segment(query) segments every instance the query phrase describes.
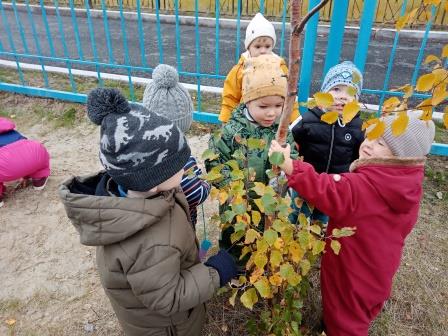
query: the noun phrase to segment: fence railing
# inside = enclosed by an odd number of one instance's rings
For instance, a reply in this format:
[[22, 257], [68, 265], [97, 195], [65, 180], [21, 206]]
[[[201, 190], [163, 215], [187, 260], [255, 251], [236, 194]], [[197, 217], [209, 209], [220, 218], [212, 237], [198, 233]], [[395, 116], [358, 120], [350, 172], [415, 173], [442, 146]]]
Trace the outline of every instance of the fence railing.
[[[7, 65], [16, 69], [12, 75], [0, 72], [0, 90], [73, 101], [84, 103], [86, 99], [86, 91], [98, 85], [116, 86], [115, 79], [125, 80], [127, 85], [123, 88], [131, 100], [140, 101], [143, 88], [142, 83], [146, 83], [157, 63], [166, 63], [175, 66], [184, 82], [190, 83], [190, 88], [195, 90], [195, 109], [194, 118], [199, 121], [217, 122], [217, 114], [208, 112], [219, 105], [220, 98], [204, 99], [204, 94], [211, 91], [218, 92], [228, 71], [237, 61], [242, 51], [243, 29], [246, 23], [242, 19], [241, 0], [233, 20], [221, 21], [220, 5], [216, 7], [214, 19], [202, 18], [199, 6], [210, 2], [194, 0], [194, 13], [188, 18], [180, 17], [180, 0], [174, 0], [174, 15], [163, 15], [158, 3], [154, 14], [149, 14], [141, 8], [147, 1], [135, 0], [136, 10], [130, 13], [125, 12], [125, 1], [119, 0], [117, 10], [110, 10], [105, 0], [100, 0], [100, 9], [92, 9], [87, 1], [83, 3], [83, 9], [76, 8], [74, 1], [69, 1], [69, 7], [63, 8], [58, 1], [40, 1], [34, 6], [27, 0], [25, 4], [9, 3], [0, 0], [0, 65]], [[306, 101], [328, 68], [339, 62], [341, 58], [352, 59], [361, 70], [369, 73], [363, 93], [370, 101], [381, 106], [387, 96], [402, 95], [390, 88], [395, 85], [393, 72], [402, 75], [403, 71], [395, 69], [394, 64], [398, 57], [400, 32], [395, 32], [393, 37], [378, 44], [377, 48], [383, 48], [382, 54], [390, 53], [383, 61], [388, 66], [379, 72], [375, 67], [375, 61], [367, 62], [369, 57], [379, 57], [376, 49], [370, 47], [372, 30], [379, 7], [380, 0], [365, 1], [361, 13], [360, 27], [349, 34], [345, 28], [351, 0], [337, 0], [339, 4], [332, 9], [330, 29], [323, 35], [318, 32], [319, 13], [308, 22], [304, 39], [298, 98], [301, 102]], [[419, 75], [433, 21], [426, 23], [424, 34], [412, 44], [419, 44], [414, 58], [407, 50], [407, 63], [412, 63], [411, 71], [404, 81], [414, 84]], [[288, 40], [287, 7], [283, 1], [282, 13], [277, 19], [278, 44], [275, 51], [285, 57]], [[433, 146], [433, 153], [448, 155], [448, 145]], [[400, 16], [407, 10], [410, 1], [403, 0], [400, 10]], [[318, 41], [322, 49], [322, 38], [328, 52], [317, 54]], [[261, 12], [267, 10], [268, 1], [259, 1]], [[349, 52], [344, 47], [344, 39], [351, 35]], [[419, 100], [429, 97], [425, 94], [414, 94], [413, 98]], [[310, 0], [308, 6], [314, 7], [319, 1]], [[433, 15], [437, 11], [432, 7]]]
[[[239, 7], [242, 17], [250, 17], [261, 10], [271, 19], [277, 17], [282, 16], [285, 0], [203, 0], [199, 1], [198, 10], [201, 15], [210, 15], [214, 16], [216, 14], [217, 2], [219, 2], [219, 11], [222, 16], [228, 16], [232, 17], [236, 16]], [[177, 7], [180, 13], [188, 15], [195, 12], [195, 0], [141, 0], [139, 5], [142, 10], [156, 11], [157, 7], [162, 13], [173, 13]], [[374, 18], [375, 25], [392, 24], [400, 17], [400, 11], [403, 1], [401, 0], [378, 0], [377, 9]], [[348, 2], [347, 17], [347, 24], [358, 24], [365, 4], [368, 0], [351, 0]], [[439, 28], [443, 29], [443, 25], [448, 26], [448, 14], [443, 5], [437, 9], [433, 23], [433, 28]], [[330, 22], [335, 2], [340, 0], [331, 0], [327, 6], [320, 12], [320, 20], [324, 22]], [[137, 9], [137, 0], [122, 0], [123, 6], [128, 9]], [[410, 0], [407, 4], [407, 12], [420, 6], [423, 0]], [[87, 0], [91, 8], [101, 9], [102, 0]], [[120, 0], [106, 0], [105, 3], [110, 8], [119, 8], [120, 4]], [[425, 25], [426, 21], [423, 12], [413, 26], [421, 26]], [[85, 0], [73, 0], [74, 6], [84, 8], [85, 6]], [[305, 13], [309, 5], [309, 0], [302, 1], [302, 12]], [[59, 5], [70, 5], [70, 0], [60, 0]], [[45, 0], [44, 4], [51, 4], [52, 0]], [[25, 3], [27, 0], [19, 0], [18, 3]], [[286, 15], [289, 19], [289, 8]], [[34, 2], [39, 3], [39, 0], [33, 0]]]

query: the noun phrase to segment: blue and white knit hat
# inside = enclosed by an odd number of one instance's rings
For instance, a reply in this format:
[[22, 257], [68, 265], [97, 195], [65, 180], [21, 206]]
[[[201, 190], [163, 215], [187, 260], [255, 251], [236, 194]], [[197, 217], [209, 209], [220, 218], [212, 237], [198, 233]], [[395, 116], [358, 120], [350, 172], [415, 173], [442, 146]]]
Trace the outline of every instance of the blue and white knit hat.
[[[358, 98], [361, 92], [363, 83], [363, 78], [362, 74], [355, 64], [349, 61], [345, 61], [330, 68], [325, 77], [322, 84], [321, 92], [328, 92], [334, 87], [338, 85], [347, 85], [352, 87], [356, 89]], [[357, 77], [358, 80], [353, 80], [353, 74], [356, 73]]]
[[190, 149], [182, 132], [168, 119], [153, 112], [138, 104], [128, 103], [127, 99], [117, 89], [103, 88], [97, 88], [89, 93], [87, 101], [87, 112], [90, 120], [101, 127], [100, 136], [100, 161], [108, 173], [116, 183], [127, 189], [135, 191], [148, 191], [172, 177], [182, 169], [190, 157]]

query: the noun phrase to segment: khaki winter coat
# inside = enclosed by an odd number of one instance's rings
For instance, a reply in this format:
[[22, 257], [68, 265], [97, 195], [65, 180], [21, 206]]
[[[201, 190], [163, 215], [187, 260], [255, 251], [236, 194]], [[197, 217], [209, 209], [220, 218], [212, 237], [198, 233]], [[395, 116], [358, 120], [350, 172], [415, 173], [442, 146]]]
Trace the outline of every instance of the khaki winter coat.
[[[188, 205], [184, 196], [179, 190], [173, 190], [157, 194], [147, 199], [137, 199], [108, 196], [95, 196], [95, 189], [104, 174], [100, 174], [67, 180], [60, 188], [59, 193], [68, 216], [79, 233], [82, 245], [97, 246], [97, 263], [102, 284], [123, 329], [128, 336], [199, 335], [205, 318], [204, 302], [210, 299], [219, 285], [219, 276], [215, 269], [206, 266], [198, 260], [198, 246], [193, 227], [189, 220]], [[111, 179], [106, 185], [114, 183]]]

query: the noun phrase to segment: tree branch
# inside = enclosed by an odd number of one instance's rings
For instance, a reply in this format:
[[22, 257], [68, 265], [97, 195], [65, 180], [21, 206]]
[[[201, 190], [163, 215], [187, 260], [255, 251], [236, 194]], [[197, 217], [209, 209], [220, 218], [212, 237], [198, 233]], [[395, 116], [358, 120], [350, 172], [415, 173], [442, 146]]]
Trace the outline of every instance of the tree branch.
[[317, 12], [329, 2], [329, 0], [323, 0], [310, 11], [305, 15], [298, 25], [295, 26], [291, 34], [294, 35], [298, 35], [303, 31], [306, 24], [316, 12]]

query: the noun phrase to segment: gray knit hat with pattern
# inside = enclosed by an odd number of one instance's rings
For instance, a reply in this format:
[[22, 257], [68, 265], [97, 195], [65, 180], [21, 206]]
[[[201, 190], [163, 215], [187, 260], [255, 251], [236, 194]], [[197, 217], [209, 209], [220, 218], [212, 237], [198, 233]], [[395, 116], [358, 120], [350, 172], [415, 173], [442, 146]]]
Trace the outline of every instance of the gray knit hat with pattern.
[[396, 118], [395, 116], [388, 116], [383, 119], [386, 126], [383, 138], [394, 155], [400, 157], [423, 157], [429, 153], [435, 136], [435, 126], [432, 120], [426, 121], [420, 120], [416, 115], [409, 115], [409, 123], [404, 133], [399, 136], [395, 136], [392, 134], [391, 125]]
[[101, 126], [100, 135], [100, 161], [108, 173], [116, 183], [127, 189], [138, 191], [148, 191], [173, 176], [183, 168], [190, 156], [190, 149], [184, 136], [174, 124], [167, 119], [152, 112], [140, 105], [128, 103], [127, 99], [117, 89], [97, 88], [89, 93], [87, 101], [87, 113], [91, 121]]
[[345, 85], [350, 86], [356, 89], [357, 94], [358, 98], [361, 93], [363, 82], [363, 78], [362, 74], [355, 64], [349, 61], [345, 61], [330, 68], [324, 78], [321, 88], [321, 92], [329, 92], [333, 88], [338, 85]]
[[188, 131], [192, 123], [193, 105], [191, 98], [188, 92], [183, 86], [179, 84], [179, 77], [175, 68], [165, 64], [160, 64], [154, 69], [151, 82], [146, 87], [143, 97], [143, 105], [152, 112], [156, 113], [165, 117], [172, 121], [182, 132]]

